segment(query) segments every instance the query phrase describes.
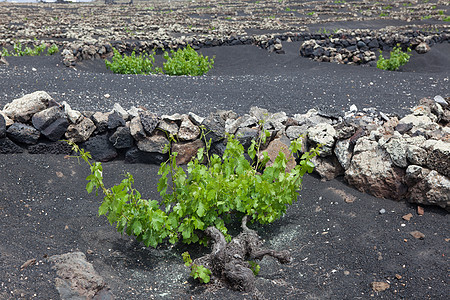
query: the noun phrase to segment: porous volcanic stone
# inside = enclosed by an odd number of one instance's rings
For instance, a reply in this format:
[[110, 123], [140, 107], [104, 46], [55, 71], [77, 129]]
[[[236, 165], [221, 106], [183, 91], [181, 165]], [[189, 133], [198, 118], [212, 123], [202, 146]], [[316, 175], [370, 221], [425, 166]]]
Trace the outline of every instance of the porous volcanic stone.
[[354, 186], [362, 192], [367, 192], [377, 197], [381, 198], [402, 199], [408, 188], [403, 184], [404, 170], [394, 166], [393, 167], [389, 154], [379, 146], [377, 142], [369, 140], [367, 137], [362, 137], [357, 142], [354, 149], [354, 153], [349, 167], [345, 173], [345, 178], [349, 184]]
[[4, 138], [6, 135], [6, 122], [3, 116], [3, 115], [0, 114], [0, 138]]
[[408, 186], [408, 195], [407, 199], [409, 202], [428, 205], [437, 205], [450, 211], [450, 179], [447, 177], [440, 174], [436, 171], [425, 168], [415, 165], [409, 165], [406, 171], [405, 179]]
[[178, 138], [182, 141], [192, 141], [196, 139], [199, 135], [200, 134], [200, 130], [187, 116], [183, 116], [182, 121], [180, 127], [178, 131]]
[[164, 149], [169, 143], [169, 141], [165, 136], [161, 135], [153, 135], [137, 142], [137, 146], [141, 151], [148, 152], [154, 152], [162, 154], [166, 153], [168, 151], [164, 151]]
[[28, 144], [35, 144], [39, 138], [40, 136], [40, 132], [33, 127], [20, 123], [13, 123], [7, 130], [7, 136], [12, 140], [19, 143]]
[[83, 147], [86, 151], [90, 152], [94, 160], [103, 162], [112, 160], [118, 155], [117, 151], [109, 140], [107, 134], [101, 134], [103, 135], [98, 135], [91, 138], [84, 143]]
[[270, 158], [269, 162], [265, 165], [268, 167], [272, 166], [275, 161], [276, 158], [279, 154], [279, 152], [283, 152], [288, 161], [286, 165], [286, 172], [290, 172], [296, 165], [295, 157], [291, 157], [291, 155], [289, 149], [289, 140], [288, 140], [284, 142], [280, 139], [276, 139], [272, 141], [271, 141], [268, 146], [264, 151], [264, 152], [268, 152], [267, 153]]
[[151, 153], [149, 152], [140, 151], [138, 148], [134, 147], [128, 150], [125, 155], [125, 162], [130, 163], [139, 163], [152, 164], [159, 165], [167, 160], [169, 156], [167, 153], [165, 154], [154, 152]]
[[55, 281], [57, 289], [62, 300], [89, 299], [113, 300], [115, 298], [104, 280], [95, 270], [92, 264], [87, 261], [84, 253], [80, 252], [73, 252], [60, 255], [54, 255], [49, 258], [50, 262], [54, 263], [54, 268], [58, 277]]
[[426, 165], [431, 169], [433, 169], [446, 176], [450, 177], [450, 142], [446, 142], [441, 140], [435, 143], [431, 147], [428, 153]]
[[96, 129], [94, 122], [88, 118], [85, 117], [80, 123], [76, 124], [71, 124], [68, 128], [65, 135], [67, 139], [77, 143], [86, 141]]
[[158, 125], [160, 120], [158, 116], [156, 114], [146, 111], [140, 111], [139, 114], [140, 120], [142, 124], [143, 128], [147, 134], [151, 135]]
[[332, 154], [332, 151], [336, 135], [336, 131], [330, 124], [322, 123], [308, 129], [307, 132], [308, 140], [313, 143], [322, 145], [319, 151], [319, 155], [324, 157]]
[[32, 145], [28, 147], [28, 152], [31, 154], [71, 154], [72, 152], [72, 148], [70, 145], [63, 141], [55, 141], [57, 142], [47, 143], [39, 143], [35, 145]]
[[0, 138], [0, 153], [2, 154], [6, 154], [23, 153], [24, 149], [19, 146], [6, 137], [4, 138]]
[[133, 137], [136, 141], [140, 141], [145, 139], [146, 138], [146, 134], [144, 130], [143, 126], [141, 122], [140, 117], [136, 117], [132, 119], [130, 123], [130, 132]]
[[109, 130], [114, 129], [120, 126], [125, 126], [125, 121], [121, 115], [117, 112], [114, 111], [114, 112], [108, 115], [108, 117], [107, 126]]
[[110, 136], [109, 140], [113, 145], [115, 148], [120, 149], [128, 148], [132, 147], [133, 143], [133, 138], [131, 134], [130, 129], [127, 127], [120, 127]]
[[208, 117], [203, 121], [202, 125], [204, 125], [206, 129], [207, 134], [206, 135], [206, 140], [208, 141], [211, 139], [213, 143], [217, 142], [225, 137], [225, 121], [221, 116], [219, 113], [210, 113]]
[[95, 112], [92, 117], [91, 119], [93, 120], [96, 127], [96, 132], [101, 133], [105, 132], [108, 128], [108, 122], [110, 113], [99, 112]]

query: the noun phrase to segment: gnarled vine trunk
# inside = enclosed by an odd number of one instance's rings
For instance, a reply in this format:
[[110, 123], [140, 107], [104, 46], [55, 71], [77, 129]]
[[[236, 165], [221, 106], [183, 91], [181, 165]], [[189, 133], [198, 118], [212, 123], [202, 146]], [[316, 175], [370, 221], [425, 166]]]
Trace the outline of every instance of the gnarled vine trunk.
[[201, 265], [211, 270], [212, 276], [226, 283], [230, 288], [235, 290], [251, 292], [255, 290], [255, 277], [248, 260], [259, 260], [268, 255], [274, 257], [281, 263], [287, 263], [291, 261], [291, 257], [290, 252], [286, 250], [282, 251], [276, 251], [261, 248], [262, 242], [256, 231], [252, 230], [247, 227], [247, 215], [242, 220], [242, 232], [227, 244], [223, 234], [216, 227], [208, 227], [205, 232], [211, 239], [213, 243], [212, 252], [204, 256], [194, 260], [194, 264]]

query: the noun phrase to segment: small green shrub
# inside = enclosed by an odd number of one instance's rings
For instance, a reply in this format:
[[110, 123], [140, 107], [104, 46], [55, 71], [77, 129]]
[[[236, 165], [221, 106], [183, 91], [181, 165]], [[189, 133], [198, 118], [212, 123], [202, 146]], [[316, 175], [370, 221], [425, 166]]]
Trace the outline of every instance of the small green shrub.
[[[205, 235], [199, 234], [211, 225], [223, 233], [227, 241], [232, 240], [225, 225], [233, 221], [232, 217], [247, 216], [254, 222], [264, 224], [271, 223], [283, 216], [288, 208], [298, 197], [303, 175], [312, 172], [314, 167], [310, 159], [318, 154], [318, 147], [302, 155], [299, 162], [290, 172], [286, 172], [287, 161], [302, 148], [300, 139], [291, 142], [289, 158], [281, 151], [270, 167], [265, 167], [269, 159], [267, 153], [259, 150], [270, 134], [268, 132], [261, 135], [258, 142], [253, 141], [247, 152], [253, 162], [249, 162], [244, 155], [244, 148], [233, 136], [229, 136], [226, 149], [222, 157], [208, 154], [211, 142], [206, 142], [206, 150], [202, 147], [198, 152], [196, 158], [189, 163], [186, 171], [176, 164], [177, 153], [170, 153], [169, 160], [161, 165], [158, 173], [161, 177], [157, 188], [163, 200], [161, 204], [155, 200], [143, 200], [139, 192], [133, 188], [134, 179], [132, 175], [127, 173], [121, 183], [107, 189], [103, 182], [103, 168], [100, 162], [90, 162], [91, 155], [72, 142], [68, 142], [76, 153], [90, 166], [91, 173], [87, 178], [86, 189], [88, 193], [100, 190], [105, 195], [99, 210], [99, 215], [105, 215], [111, 224], [115, 224], [119, 232], [135, 236], [147, 246], [155, 247], [166, 239], [171, 243], [175, 243], [181, 239], [184, 243], [206, 243]], [[202, 137], [206, 140], [203, 130]]]
[[450, 22], [450, 16], [448, 16], [444, 18], [443, 21], [448, 22]]
[[[24, 49], [22, 44], [19, 41], [18, 43], [14, 43], [12, 52], [9, 52], [6, 48], [2, 48], [1, 52], [2, 56], [37, 56], [42, 54], [47, 48], [46, 44], [44, 43], [43, 43], [32, 48], [28, 46], [27, 45]], [[54, 43], [49, 49], [48, 47], [47, 55], [51, 55], [56, 53], [58, 52], [58, 48]]]
[[184, 75], [198, 76], [203, 75], [213, 68], [214, 62], [214, 57], [210, 60], [207, 55], [205, 58], [203, 55], [198, 53], [188, 45], [186, 48], [175, 51], [171, 50], [171, 56], [166, 52], [164, 53], [164, 57], [166, 61], [163, 65], [164, 72], [168, 75], [173, 75], [177, 76]]
[[135, 51], [132, 52], [130, 56], [124, 55], [122, 56], [117, 49], [113, 48], [113, 56], [112, 61], [105, 60], [105, 66], [109, 69], [114, 73], [119, 74], [143, 74], [147, 75], [161, 72], [160, 68], [154, 66], [154, 51], [149, 54], [145, 54], [141, 53], [138, 57], [135, 53]]
[[399, 67], [404, 65], [409, 61], [411, 49], [407, 47], [407, 52], [403, 52], [399, 46], [398, 44], [397, 47], [394, 47], [392, 52], [391, 50], [390, 55], [390, 59], [385, 59], [382, 55], [380, 50], [380, 55], [378, 60], [377, 63], [377, 68], [384, 70], [386, 70], [395, 71], [399, 69]]
[[[196, 157], [187, 165], [187, 172], [176, 164], [177, 153], [170, 153], [169, 160], [162, 164], [157, 175], [161, 176], [157, 188], [163, 200], [161, 204], [155, 200], [143, 200], [139, 192], [133, 188], [134, 179], [132, 175], [127, 173], [121, 183], [107, 189], [103, 182], [103, 171], [102, 164], [98, 162], [90, 163], [90, 154], [68, 140], [72, 148], [90, 167], [91, 174], [87, 177], [86, 189], [88, 193], [99, 190], [103, 192], [104, 198], [98, 213], [106, 216], [111, 225], [115, 224], [119, 232], [135, 236], [147, 246], [155, 247], [167, 239], [173, 244], [181, 240], [185, 243], [200, 243], [206, 246], [206, 237], [201, 232], [212, 226], [219, 230], [229, 243], [231, 239], [226, 225], [236, 218], [244, 217], [263, 224], [271, 223], [285, 215], [288, 206], [297, 201], [303, 175], [312, 172], [314, 165], [310, 159], [318, 154], [320, 145], [301, 156], [298, 164], [290, 171], [286, 172], [286, 165], [301, 148], [301, 138], [291, 142], [289, 158], [281, 151], [271, 166], [265, 167], [269, 159], [267, 153], [259, 150], [271, 133], [263, 131], [257, 141], [253, 140], [247, 152], [251, 162], [244, 157], [244, 147], [232, 136], [228, 137], [226, 150], [221, 158], [217, 154], [209, 155], [211, 140], [207, 141], [203, 129], [201, 135], [207, 146], [199, 150]], [[191, 276], [205, 283], [210, 281], [211, 271], [205, 267], [194, 263], [186, 251], [182, 256], [186, 266], [191, 267]], [[255, 261], [248, 261], [255, 276], [259, 273], [260, 267]], [[170, 144], [165, 150], [170, 151]]]
[[57, 45], [56, 44], [52, 44], [52, 46], [47, 49], [47, 55], [53, 55], [59, 52], [59, 49]]

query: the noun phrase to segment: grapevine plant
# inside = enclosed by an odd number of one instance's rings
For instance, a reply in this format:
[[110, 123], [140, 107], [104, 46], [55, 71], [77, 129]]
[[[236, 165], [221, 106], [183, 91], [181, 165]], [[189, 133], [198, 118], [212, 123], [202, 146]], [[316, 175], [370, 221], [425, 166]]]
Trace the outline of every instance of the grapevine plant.
[[392, 49], [394, 50], [390, 52], [390, 59], [385, 59], [381, 54], [381, 50], [380, 53], [379, 58], [377, 62], [377, 68], [384, 70], [396, 71], [402, 66], [409, 62], [411, 49], [408, 46], [407, 51], [408, 52], [403, 52], [398, 44], [397, 46]]
[[163, 65], [163, 69], [167, 75], [176, 76], [185, 75], [198, 76], [203, 75], [213, 68], [214, 62], [214, 58], [209, 59], [208, 56], [204, 57], [203, 55], [198, 53], [188, 45], [185, 49], [178, 49], [177, 51], [171, 50], [171, 56], [166, 52], [164, 53], [164, 57], [166, 61]]
[[[157, 188], [163, 200], [160, 204], [157, 200], [145, 200], [133, 186], [133, 176], [127, 173], [121, 183], [109, 188], [104, 185], [102, 164], [98, 162], [90, 162], [91, 155], [69, 141], [77, 155], [89, 165], [91, 174], [86, 178], [88, 182], [86, 188], [87, 192], [101, 191], [104, 196], [98, 215], [105, 215], [111, 224], [114, 224], [119, 232], [133, 235], [147, 246], [155, 247], [166, 239], [173, 244], [177, 242], [206, 244], [206, 236], [202, 232], [214, 228], [228, 243], [231, 239], [227, 227], [233, 216], [243, 217], [247, 220], [264, 224], [271, 223], [283, 216], [287, 209], [297, 198], [304, 174], [312, 172], [314, 166], [310, 159], [318, 154], [318, 147], [301, 155], [299, 163], [290, 171], [286, 171], [287, 162], [301, 149], [300, 139], [290, 142], [290, 157], [286, 157], [281, 151], [270, 167], [265, 167], [270, 157], [260, 149], [270, 134], [264, 133], [257, 141], [253, 141], [247, 152], [252, 161], [247, 160], [244, 155], [244, 148], [233, 135], [228, 136], [226, 149], [222, 157], [208, 154], [212, 141], [207, 141], [203, 130], [202, 135], [207, 148], [201, 148], [194, 159], [187, 166], [187, 172], [176, 164], [177, 152], [171, 152], [168, 161], [161, 164], [158, 174], [161, 176]], [[203, 266], [193, 263], [188, 254], [183, 254], [186, 265], [191, 267], [191, 275], [198, 278], [203, 282], [208, 282], [211, 272]], [[256, 274], [259, 269], [252, 262], [252, 268]]]
[[172, 76], [178, 76], [183, 75], [198, 76], [206, 74], [209, 70], [213, 68], [214, 62], [214, 57], [210, 59], [208, 56], [204, 57], [203, 55], [198, 53], [188, 45], [186, 48], [175, 51], [171, 49], [170, 54], [166, 51], [163, 57], [167, 61], [163, 63], [163, 69], [155, 66], [155, 51], [148, 53], [142, 53], [137, 56], [134, 50], [131, 55], [121, 54], [117, 49], [113, 48], [113, 56], [111, 61], [105, 60], [106, 67], [117, 74], [145, 74], [143, 75], [163, 73]]

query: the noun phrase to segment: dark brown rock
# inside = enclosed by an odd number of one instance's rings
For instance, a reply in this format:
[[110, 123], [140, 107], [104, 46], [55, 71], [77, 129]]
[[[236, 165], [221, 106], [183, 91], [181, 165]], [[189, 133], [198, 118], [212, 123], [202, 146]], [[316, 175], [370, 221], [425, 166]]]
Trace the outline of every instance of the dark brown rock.
[[203, 141], [199, 140], [194, 140], [196, 141], [185, 143], [179, 143], [173, 144], [172, 148], [172, 152], [177, 152], [178, 154], [176, 158], [177, 164], [180, 165], [184, 165], [191, 161], [193, 157], [195, 157], [199, 149], [205, 146]]

